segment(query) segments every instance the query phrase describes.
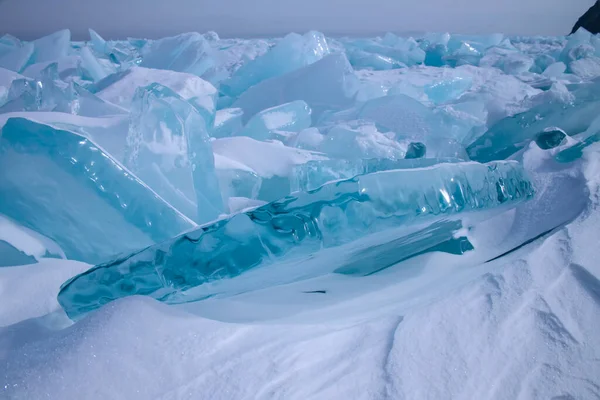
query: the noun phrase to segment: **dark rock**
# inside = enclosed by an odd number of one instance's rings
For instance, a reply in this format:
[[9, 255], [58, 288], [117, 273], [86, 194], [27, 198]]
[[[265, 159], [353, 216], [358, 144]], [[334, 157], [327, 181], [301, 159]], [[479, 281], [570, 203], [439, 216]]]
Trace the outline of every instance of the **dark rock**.
[[595, 4], [582, 16], [578, 20], [572, 30], [571, 34], [577, 31], [581, 27], [594, 34], [600, 33], [600, 0], [597, 0]]

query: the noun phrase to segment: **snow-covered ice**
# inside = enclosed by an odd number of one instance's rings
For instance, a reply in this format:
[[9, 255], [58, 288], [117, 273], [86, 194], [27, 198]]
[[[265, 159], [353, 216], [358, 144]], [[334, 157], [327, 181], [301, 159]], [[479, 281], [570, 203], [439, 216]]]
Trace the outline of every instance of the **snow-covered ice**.
[[418, 399], [600, 399], [600, 268], [597, 263], [600, 236], [600, 37], [581, 30], [568, 37], [528, 37], [435, 33], [406, 37], [391, 33], [375, 38], [332, 38], [315, 31], [266, 39], [222, 39], [215, 33], [186, 33], [159, 39], [106, 40], [90, 29], [90, 41], [72, 42], [69, 29], [28, 42], [5, 34], [0, 41], [0, 399]]

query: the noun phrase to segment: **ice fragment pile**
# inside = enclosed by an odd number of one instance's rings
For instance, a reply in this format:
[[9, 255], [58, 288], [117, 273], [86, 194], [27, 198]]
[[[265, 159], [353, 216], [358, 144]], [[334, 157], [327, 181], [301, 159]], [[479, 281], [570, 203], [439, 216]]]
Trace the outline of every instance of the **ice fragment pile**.
[[[2, 229], [35, 239], [37, 248], [21, 248], [6, 234], [0, 235], [0, 258], [25, 265], [44, 257], [61, 257], [93, 263], [97, 266], [64, 284], [58, 299], [69, 316], [76, 319], [114, 299], [140, 293], [170, 303], [188, 302], [263, 288], [268, 280], [250, 278], [261, 271], [281, 283], [332, 273], [360, 276], [374, 273], [424, 252], [447, 252], [459, 255], [479, 246], [469, 241], [469, 230], [514, 208], [512, 215], [524, 215], [526, 207], [555, 201], [551, 187], [531, 155], [564, 166], [578, 161], [600, 138], [600, 37], [581, 29], [568, 37], [508, 37], [501, 34], [480, 36], [433, 33], [406, 38], [390, 33], [378, 38], [329, 38], [315, 31], [271, 39], [221, 39], [214, 33], [187, 33], [160, 39], [107, 40], [91, 29], [89, 42], [73, 42], [67, 29], [28, 43], [8, 35], [0, 38], [0, 219]], [[358, 253], [353, 262], [318, 263], [319, 257], [333, 248]], [[525, 241], [543, 233], [528, 227], [518, 240]], [[285, 270], [294, 259], [296, 271]]]

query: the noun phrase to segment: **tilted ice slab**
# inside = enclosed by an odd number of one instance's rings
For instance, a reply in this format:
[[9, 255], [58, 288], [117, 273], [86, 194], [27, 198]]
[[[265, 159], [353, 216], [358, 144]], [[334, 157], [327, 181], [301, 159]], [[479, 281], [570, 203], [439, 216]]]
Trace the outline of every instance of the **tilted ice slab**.
[[[389, 171], [365, 175], [325, 185], [315, 191], [298, 193], [250, 211], [203, 227], [171, 240], [105, 264], [99, 265], [65, 283], [58, 297], [60, 304], [71, 318], [76, 318], [113, 300], [129, 295], [142, 294], [170, 303], [177, 303], [198, 300], [208, 295], [195, 296], [186, 291], [204, 284], [238, 276], [256, 267], [278, 260], [285, 256], [304, 257], [321, 249], [344, 244], [384, 230], [401, 227], [402, 235], [385, 235], [388, 242], [403, 238], [397, 244], [406, 248], [405, 258], [452, 239], [461, 225], [460, 221], [450, 222], [454, 214], [471, 211], [488, 210], [501, 205], [513, 205], [533, 196], [533, 188], [517, 162], [499, 162], [485, 165], [476, 163], [441, 164], [427, 168]], [[338, 266], [327, 264], [320, 273], [332, 272]]]
[[471, 158], [481, 162], [485, 162], [497, 159], [503, 159], [523, 148], [545, 129], [551, 127], [559, 127], [571, 136], [585, 131], [600, 112], [600, 81], [590, 83], [585, 84], [573, 92], [575, 100], [566, 104], [559, 101], [543, 103], [523, 113], [503, 119], [494, 125], [484, 134], [468, 146], [467, 150]]
[[330, 53], [326, 39], [322, 33], [312, 31], [302, 35], [295, 33], [290, 33], [266, 53], [243, 65], [235, 72], [231, 78], [222, 83], [222, 92], [229, 96], [237, 97], [250, 87], [255, 85], [266, 79], [276, 77], [313, 63]]
[[78, 134], [21, 118], [10, 118], [4, 126], [0, 140], [0, 212], [17, 222], [55, 241], [69, 258], [94, 263], [101, 262], [112, 256], [165, 240], [195, 226], [193, 222], [173, 208], [93, 142], [85, 137]]
[[216, 219], [223, 210], [223, 204], [215, 171], [214, 159], [208, 131], [211, 124], [195, 107], [168, 88], [157, 83], [144, 87], [138, 88], [133, 100], [124, 159], [124, 165], [149, 186], [160, 196], [191, 219], [199, 223], [205, 223]]
[[341, 110], [354, 105], [354, 98], [359, 88], [359, 82], [352, 68], [344, 54], [340, 53], [333, 53], [314, 63], [307, 66], [283, 75], [265, 80], [245, 91], [232, 106], [242, 108], [244, 112], [244, 123], [257, 113], [265, 109], [297, 100], [304, 100], [313, 111], [313, 121], [317, 121], [324, 111], [331, 110]]

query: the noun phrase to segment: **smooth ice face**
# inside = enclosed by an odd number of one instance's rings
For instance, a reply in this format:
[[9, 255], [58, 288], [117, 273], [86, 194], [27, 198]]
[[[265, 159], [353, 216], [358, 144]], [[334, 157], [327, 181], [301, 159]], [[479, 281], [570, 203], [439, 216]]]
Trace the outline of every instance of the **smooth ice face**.
[[249, 88], [267, 79], [279, 76], [314, 63], [330, 53], [327, 42], [323, 34], [319, 32], [312, 31], [302, 35], [291, 33], [286, 36], [265, 54], [243, 65], [235, 72], [231, 78], [222, 83], [221, 91], [228, 96], [236, 97]]
[[523, 113], [503, 119], [494, 125], [484, 134], [467, 147], [468, 154], [473, 160], [484, 162], [496, 159], [503, 159], [523, 148], [539, 133], [550, 127], [558, 127], [571, 136], [585, 131], [597, 116], [600, 108], [600, 83], [597, 82], [583, 85], [573, 93], [576, 99], [566, 104], [561, 101], [556, 101], [540, 104]]
[[33, 58], [32, 56], [31, 64], [45, 62], [55, 61], [68, 55], [71, 47], [71, 34], [69, 30], [65, 29], [38, 39], [32, 42], [35, 48]]
[[354, 104], [354, 97], [359, 88], [360, 84], [344, 54], [340, 53], [333, 53], [310, 65], [284, 75], [266, 80], [245, 91], [233, 105], [244, 110], [244, 121], [246, 122], [257, 113], [265, 109], [297, 100], [304, 100], [313, 111], [313, 120], [317, 122], [323, 112], [329, 110], [339, 110], [347, 108]]
[[196, 75], [201, 76], [214, 65], [211, 46], [202, 35], [194, 32], [161, 39], [148, 43], [142, 50], [142, 61], [140, 65], [143, 67], [176, 71], [177, 72], [184, 72]]
[[108, 74], [100, 64], [89, 48], [83, 47], [80, 52], [80, 56], [82, 61], [82, 66], [89, 74], [93, 81], [99, 81], [105, 78]]
[[[271, 263], [293, 252], [294, 257], [305, 256], [324, 247], [337, 246], [383, 230], [404, 228], [402, 237], [407, 237], [404, 258], [427, 249], [408, 239], [411, 233], [424, 231], [419, 221], [433, 226], [435, 240], [427, 240], [425, 245], [431, 247], [451, 239], [461, 224], [452, 224], [451, 228], [436, 229], [437, 224], [457, 213], [489, 209], [503, 205], [513, 205], [533, 196], [533, 190], [522, 169], [516, 162], [501, 162], [487, 165], [474, 163], [440, 164], [432, 167], [382, 172], [360, 176], [350, 180], [334, 182], [309, 193], [301, 192], [250, 211], [206, 226], [172, 240], [106, 264], [100, 265], [74, 278], [63, 285], [58, 297], [60, 304], [71, 318], [76, 318], [117, 298], [137, 294], [144, 294], [169, 303], [194, 301], [211, 295], [210, 287], [199, 297], [185, 292], [198, 286], [237, 276], [261, 265]], [[321, 273], [327, 273], [336, 269], [337, 265], [323, 265]]]
[[199, 224], [216, 219], [224, 209], [217, 178], [215, 174], [214, 160], [206, 121], [195, 108], [167, 87], [155, 83], [137, 90], [133, 100], [124, 161], [125, 166], [147, 184], [160, 196], [177, 209]]
[[239, 133], [240, 136], [248, 136], [258, 140], [266, 140], [271, 139], [274, 133], [278, 131], [293, 132], [298, 132], [311, 126], [311, 115], [312, 111], [308, 105], [301, 99], [296, 101], [284, 104], [264, 110], [253, 116]]
[[11, 118], [4, 125], [0, 142], [0, 212], [15, 221], [55, 241], [64, 251], [68, 258], [94, 263], [100, 262], [121, 252], [127, 252], [165, 240], [196, 225], [173, 208], [89, 139], [69, 131], [58, 129], [21, 118]]
[[11, 70], [17, 72], [22, 72], [28, 64], [34, 52], [34, 45], [31, 43], [27, 43], [21, 47], [14, 48], [5, 53], [0, 56], [0, 67]]
[[376, 172], [400, 169], [424, 168], [433, 166], [437, 164], [454, 163], [460, 162], [462, 160], [449, 158], [412, 159], [394, 160], [383, 158], [368, 159], [344, 160], [343, 159], [321, 160], [311, 161], [305, 164], [295, 167], [290, 184], [290, 192], [307, 192], [318, 188], [330, 182], [349, 179], [357, 176]]

